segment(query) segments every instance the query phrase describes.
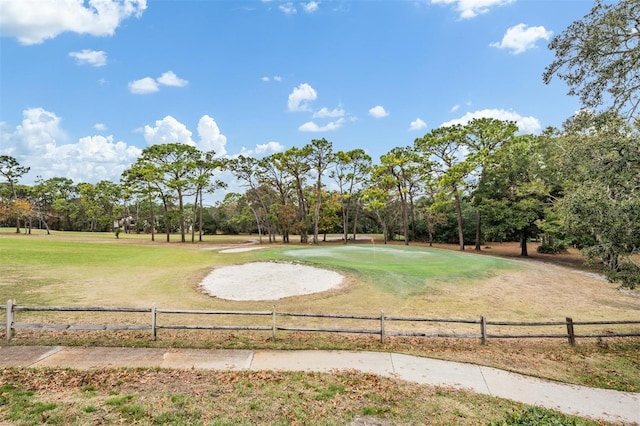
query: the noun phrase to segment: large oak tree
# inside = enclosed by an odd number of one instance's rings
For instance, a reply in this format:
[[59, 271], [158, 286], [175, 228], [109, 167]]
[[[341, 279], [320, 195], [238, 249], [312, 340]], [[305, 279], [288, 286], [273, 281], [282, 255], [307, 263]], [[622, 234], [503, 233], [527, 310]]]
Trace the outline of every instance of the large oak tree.
[[636, 117], [640, 103], [640, 2], [636, 0], [626, 0], [610, 3], [597, 0], [590, 12], [580, 20], [574, 22], [550, 42], [549, 47], [555, 54], [555, 59], [545, 70], [543, 77], [544, 82], [549, 83], [555, 75], [569, 85], [569, 94], [579, 96], [583, 106], [593, 110], [611, 101], [611, 108], [627, 118]]

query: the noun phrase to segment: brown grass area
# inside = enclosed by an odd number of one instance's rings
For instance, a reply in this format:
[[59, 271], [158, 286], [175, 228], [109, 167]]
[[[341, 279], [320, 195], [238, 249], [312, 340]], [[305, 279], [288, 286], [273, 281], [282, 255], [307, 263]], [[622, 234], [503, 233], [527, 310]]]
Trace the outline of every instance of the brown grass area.
[[[10, 388], [1, 396], [24, 405], [23, 400], [49, 406], [40, 416], [28, 416], [33, 403], [18, 414], [12, 413], [13, 419], [22, 417], [24, 424], [195, 424], [282, 425], [304, 424], [323, 425], [452, 425], [475, 425], [503, 419], [507, 413], [522, 409], [522, 404], [465, 391], [414, 384], [349, 370], [329, 373], [309, 373], [266, 371], [231, 372], [186, 370], [98, 369], [90, 371], [51, 369], [0, 370], [0, 381], [18, 389], [28, 389], [33, 394], [31, 398]], [[592, 425], [608, 423], [585, 420], [579, 424]], [[0, 404], [0, 418], [5, 413]]]
[[[537, 253], [535, 243], [529, 246], [529, 259], [521, 259], [518, 243], [486, 244], [478, 255], [507, 256], [521, 263], [521, 268], [506, 271], [484, 280], [432, 283], [429, 292], [407, 299], [374, 289], [352, 276], [347, 277], [345, 284], [341, 289], [307, 296], [287, 298], [277, 302], [277, 311], [346, 313], [376, 316], [383, 308], [386, 315], [446, 318], [477, 318], [483, 314], [491, 321], [562, 321], [569, 315], [577, 321], [594, 320], [640, 320], [640, 291], [624, 291], [600, 277], [598, 267], [587, 268], [576, 249], [560, 255], [544, 255]], [[158, 342], [151, 341], [148, 332], [65, 332], [19, 330], [12, 344], [49, 344], [228, 348], [315, 349], [342, 349], [391, 351], [480, 364], [571, 383], [640, 392], [640, 338], [582, 339], [575, 348], [568, 345], [565, 339], [490, 339], [488, 345], [482, 347], [476, 339], [387, 338], [384, 345], [374, 336], [279, 332], [274, 342], [269, 332], [176, 331], [160, 330]], [[162, 308], [241, 310], [270, 310], [273, 302], [231, 302], [206, 296], [198, 291], [198, 284], [209, 268], [199, 268], [184, 274], [184, 280], [171, 282], [166, 288], [166, 294], [154, 295], [152, 300], [144, 292], [120, 287], [135, 306], [150, 306], [155, 302]], [[183, 317], [166, 319], [168, 323], [203, 323], [204, 317]], [[131, 322], [148, 323], [148, 316], [140, 314], [133, 321], [116, 318], [115, 323]], [[78, 301], [95, 299], [96, 294], [77, 294]], [[94, 290], [106, 293], [99, 296], [107, 301], [115, 289]], [[243, 253], [242, 262], [257, 259], [254, 253]], [[438, 325], [437, 331], [450, 332], [450, 325]], [[214, 244], [205, 244], [195, 249], [222, 247]], [[261, 324], [270, 325], [270, 317], [260, 317]], [[221, 254], [211, 258], [220, 264], [225, 258]], [[561, 333], [565, 330], [561, 326], [548, 332]], [[438, 248], [456, 250], [457, 246], [438, 246]], [[477, 333], [477, 325], [470, 325], [470, 332]], [[476, 255], [472, 247], [467, 247], [468, 255]], [[614, 329], [603, 326], [600, 331], [607, 332]], [[238, 317], [224, 321], [239, 323]], [[367, 327], [376, 328], [376, 324], [367, 323]], [[256, 318], [242, 319], [254, 323]], [[80, 323], [88, 322], [78, 316]], [[638, 326], [631, 327], [637, 332]]]
[[[481, 251], [474, 250], [474, 246], [465, 246], [465, 251], [476, 254], [487, 255], [510, 258], [547, 263], [574, 268], [587, 271], [598, 272], [602, 269], [601, 264], [596, 264], [592, 266], [585, 265], [585, 259], [577, 248], [568, 248], [567, 253], [553, 254], [538, 253], [537, 249], [541, 243], [529, 242], [527, 246], [528, 257], [522, 258], [520, 243], [516, 242], [488, 242], [481, 246]], [[458, 245], [446, 244], [433, 244], [433, 247], [450, 250], [459, 250]], [[425, 243], [420, 245], [428, 246]]]

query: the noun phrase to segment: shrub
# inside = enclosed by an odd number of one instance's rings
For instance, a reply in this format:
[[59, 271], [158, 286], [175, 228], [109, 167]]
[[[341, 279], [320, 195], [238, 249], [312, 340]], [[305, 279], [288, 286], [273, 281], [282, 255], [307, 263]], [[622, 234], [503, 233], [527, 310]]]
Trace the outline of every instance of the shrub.
[[537, 253], [552, 254], [566, 253], [567, 249], [566, 245], [562, 242], [555, 242], [551, 243], [547, 242], [543, 242], [537, 249]]
[[624, 288], [634, 289], [640, 285], [640, 266], [630, 261], [621, 262], [617, 271], [609, 269], [605, 271], [608, 280], [612, 282], [618, 282]]

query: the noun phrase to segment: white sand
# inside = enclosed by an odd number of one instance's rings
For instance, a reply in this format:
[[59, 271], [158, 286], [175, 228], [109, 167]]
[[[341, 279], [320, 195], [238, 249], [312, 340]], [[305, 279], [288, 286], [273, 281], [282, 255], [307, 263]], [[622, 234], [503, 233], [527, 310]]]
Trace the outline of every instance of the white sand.
[[325, 291], [339, 287], [343, 280], [343, 276], [335, 272], [293, 263], [259, 262], [245, 264], [225, 266], [214, 269], [201, 283], [202, 290], [213, 296], [230, 300], [276, 300], [287, 297], [310, 294]]
[[220, 249], [219, 253], [235, 253], [244, 252], [262, 249], [267, 247], [240, 247], [238, 248], [233, 248], [221, 250]]

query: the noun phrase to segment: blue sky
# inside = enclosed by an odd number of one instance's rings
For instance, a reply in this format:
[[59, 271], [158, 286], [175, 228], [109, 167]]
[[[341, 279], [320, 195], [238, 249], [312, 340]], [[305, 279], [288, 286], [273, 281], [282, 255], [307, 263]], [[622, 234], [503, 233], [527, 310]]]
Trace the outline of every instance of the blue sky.
[[326, 137], [337, 150], [364, 148], [375, 160], [394, 147], [407, 145], [434, 128], [483, 116], [515, 120], [523, 133], [537, 133], [549, 126], [558, 126], [579, 109], [578, 99], [566, 96], [567, 88], [560, 79], [544, 86], [541, 75], [554, 56], [546, 47], [551, 37], [588, 13], [593, 3], [587, 0], [459, 0], [367, 1], [65, 0], [0, 0], [0, 154], [10, 155], [32, 170], [21, 182], [32, 183], [36, 177], [66, 176], [77, 182], [118, 181], [120, 175], [148, 145], [166, 142], [183, 142], [230, 157], [242, 154], [259, 157]]

